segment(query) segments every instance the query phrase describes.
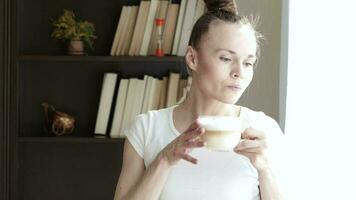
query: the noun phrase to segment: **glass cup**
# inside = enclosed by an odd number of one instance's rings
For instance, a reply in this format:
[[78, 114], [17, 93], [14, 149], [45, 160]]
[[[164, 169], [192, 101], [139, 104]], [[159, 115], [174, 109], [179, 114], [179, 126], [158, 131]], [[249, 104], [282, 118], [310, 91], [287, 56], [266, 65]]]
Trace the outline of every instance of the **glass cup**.
[[203, 128], [205, 129], [205, 133], [202, 137], [207, 144], [207, 148], [214, 151], [232, 151], [235, 146], [237, 145], [241, 138], [241, 133], [243, 129], [242, 119], [238, 117], [226, 116], [199, 116], [198, 121]]

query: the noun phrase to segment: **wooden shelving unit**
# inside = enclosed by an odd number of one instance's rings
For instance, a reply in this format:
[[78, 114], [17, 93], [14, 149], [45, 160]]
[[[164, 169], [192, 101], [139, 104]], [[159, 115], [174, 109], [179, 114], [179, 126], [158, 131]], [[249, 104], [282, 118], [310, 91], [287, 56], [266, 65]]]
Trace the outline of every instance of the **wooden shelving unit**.
[[[126, 5], [139, 5], [140, 0], [109, 0], [105, 1], [67, 0], [56, 1], [36, 0], [16, 0], [12, 11], [16, 19], [16, 36], [13, 41], [16, 46], [14, 58], [16, 75], [16, 118], [15, 122], [17, 131], [16, 138], [17, 172], [17, 199], [24, 200], [54, 200], [58, 199], [112, 200], [121, 168], [124, 138], [95, 138], [94, 129], [99, 102], [103, 76], [105, 72], [116, 72], [119, 78], [143, 78], [145, 74], [160, 78], [167, 75], [171, 72], [181, 73], [183, 77], [187, 76], [184, 57], [170, 56], [161, 57], [147, 56], [109, 56], [109, 54], [122, 7]], [[66, 45], [53, 40], [50, 36], [52, 30], [50, 20], [56, 18], [62, 13], [63, 9], [72, 9], [79, 18], [93, 22], [96, 26], [96, 32], [97, 38], [94, 44], [94, 50], [90, 51], [87, 56], [66, 56]], [[42, 101], [47, 101], [59, 110], [73, 115], [76, 119], [75, 130], [70, 136], [62, 137], [56, 137], [44, 132], [44, 115], [41, 105]]]

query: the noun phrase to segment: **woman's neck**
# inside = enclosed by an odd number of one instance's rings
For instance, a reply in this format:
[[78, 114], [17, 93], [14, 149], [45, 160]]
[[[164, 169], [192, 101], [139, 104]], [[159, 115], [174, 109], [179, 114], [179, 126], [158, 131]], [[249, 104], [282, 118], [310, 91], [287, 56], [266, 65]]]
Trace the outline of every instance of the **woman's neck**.
[[202, 115], [210, 115], [231, 116], [237, 116], [239, 109], [235, 105], [229, 104], [224, 103], [215, 99], [210, 99], [199, 94], [197, 91], [192, 90], [187, 94], [187, 98], [180, 104], [179, 109], [181, 112], [185, 113], [185, 116], [187, 120], [192, 121]]
[[201, 96], [196, 94], [196, 91], [192, 90], [187, 94], [187, 98], [173, 110], [173, 121], [174, 125], [178, 132], [182, 133], [188, 129], [188, 128], [199, 116], [204, 115], [239, 116], [240, 110], [242, 108], [230, 104], [226, 104], [216, 100], [209, 100], [209, 98]]

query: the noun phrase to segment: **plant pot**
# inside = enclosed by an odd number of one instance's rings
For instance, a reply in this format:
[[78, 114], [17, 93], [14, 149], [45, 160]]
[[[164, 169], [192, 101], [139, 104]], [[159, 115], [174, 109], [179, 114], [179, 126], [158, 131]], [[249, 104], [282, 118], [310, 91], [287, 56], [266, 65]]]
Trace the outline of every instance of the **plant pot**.
[[73, 38], [75, 39], [70, 40], [68, 47], [68, 54], [71, 55], [84, 55], [84, 45], [83, 41], [77, 38]]

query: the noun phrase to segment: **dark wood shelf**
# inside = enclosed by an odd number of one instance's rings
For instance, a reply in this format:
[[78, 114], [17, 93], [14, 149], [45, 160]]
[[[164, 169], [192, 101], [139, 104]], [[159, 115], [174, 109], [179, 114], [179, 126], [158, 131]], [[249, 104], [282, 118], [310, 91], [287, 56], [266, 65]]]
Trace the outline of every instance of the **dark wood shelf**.
[[26, 143], [47, 143], [54, 142], [73, 143], [119, 143], [124, 142], [125, 138], [105, 138], [85, 137], [20, 137], [19, 140], [19, 142]]
[[60, 61], [61, 62], [65, 61], [70, 62], [93, 62], [91, 61], [100, 62], [124, 62], [133, 61], [138, 62], [136, 61], [143, 62], [184, 62], [184, 57], [182, 56], [165, 56], [161, 57], [151, 56], [63, 56], [43, 55], [20, 55], [19, 58], [20, 61], [47, 61], [56, 62]]

